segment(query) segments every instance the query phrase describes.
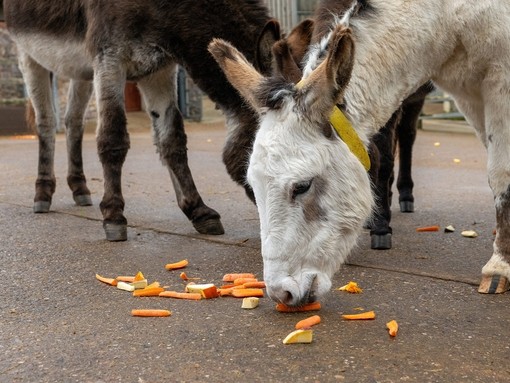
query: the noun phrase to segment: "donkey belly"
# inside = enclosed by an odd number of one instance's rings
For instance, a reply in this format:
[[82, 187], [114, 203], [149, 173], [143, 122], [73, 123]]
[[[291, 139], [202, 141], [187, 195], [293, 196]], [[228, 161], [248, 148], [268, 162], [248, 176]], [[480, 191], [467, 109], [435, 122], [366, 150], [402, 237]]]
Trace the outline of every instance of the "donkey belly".
[[50, 36], [35, 34], [15, 34], [14, 38], [19, 49], [29, 55], [42, 66], [60, 76], [66, 77], [79, 80], [92, 80], [93, 76], [93, 72], [92, 61], [86, 50], [84, 41], [65, 39], [54, 36]]

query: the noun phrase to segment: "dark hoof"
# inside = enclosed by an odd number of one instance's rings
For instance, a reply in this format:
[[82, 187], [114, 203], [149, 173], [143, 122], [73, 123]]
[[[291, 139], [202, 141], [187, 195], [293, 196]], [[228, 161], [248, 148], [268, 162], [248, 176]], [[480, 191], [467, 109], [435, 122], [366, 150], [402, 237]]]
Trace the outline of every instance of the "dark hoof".
[[51, 202], [47, 201], [35, 201], [34, 204], [33, 209], [34, 213], [48, 213], [50, 209]]
[[381, 235], [376, 234], [372, 234], [371, 237], [371, 249], [380, 250], [386, 250], [391, 249], [392, 245], [392, 235], [393, 234], [390, 233]]
[[127, 225], [119, 224], [112, 224], [108, 223], [110, 224], [104, 224], [104, 228], [106, 235], [106, 239], [113, 242], [120, 241], [126, 241], [127, 239]]
[[73, 196], [74, 202], [75, 200], [76, 205], [81, 206], [91, 206], [92, 204], [92, 199], [90, 195], [85, 195], [79, 195]]
[[212, 218], [207, 220], [196, 222], [192, 222], [194, 227], [200, 234], [215, 235], [220, 235], [224, 234], [224, 229], [221, 222], [219, 218]]
[[508, 280], [504, 276], [496, 275], [491, 276], [489, 275], [483, 275], [479, 287], [478, 292], [486, 294], [498, 294], [506, 292], [510, 289], [510, 284]]
[[400, 206], [400, 211], [403, 212], [414, 212], [414, 202], [410, 201], [401, 201], [399, 202]]

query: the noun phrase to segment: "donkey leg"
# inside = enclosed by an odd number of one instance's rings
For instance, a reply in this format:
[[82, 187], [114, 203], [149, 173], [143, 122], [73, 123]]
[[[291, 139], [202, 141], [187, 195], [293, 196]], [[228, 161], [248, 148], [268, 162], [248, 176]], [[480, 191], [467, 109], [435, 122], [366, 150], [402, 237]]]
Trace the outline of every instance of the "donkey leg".
[[35, 185], [35, 193], [33, 209], [35, 213], [45, 213], [49, 211], [51, 205], [52, 197], [55, 191], [56, 181], [54, 170], [55, 137], [56, 133], [56, 116], [53, 108], [52, 97], [50, 72], [41, 66], [28, 55], [20, 50], [19, 55], [19, 66], [23, 76], [28, 95], [34, 108], [36, 132], [39, 140], [38, 174]]
[[95, 63], [94, 87], [96, 95], [98, 112], [97, 146], [100, 162], [102, 163], [104, 180], [104, 194], [100, 206], [103, 217], [103, 224], [107, 240], [112, 241], [127, 241], [127, 221], [123, 214], [124, 206], [124, 200], [121, 187], [121, 179], [122, 169], [130, 144], [129, 135], [127, 131], [124, 101], [125, 72], [118, 61], [109, 62], [109, 57], [104, 56]]
[[391, 186], [393, 178], [394, 158], [395, 127], [400, 117], [400, 109], [393, 114], [393, 115], [386, 125], [373, 138], [373, 142], [377, 149], [379, 161], [372, 164], [374, 168], [371, 172], [373, 187], [376, 203], [373, 220], [370, 233], [371, 237], [371, 249], [384, 250], [391, 249], [392, 245], [392, 229], [390, 225], [391, 217]]
[[73, 194], [73, 198], [76, 204], [80, 206], [88, 206], [92, 205], [92, 201], [89, 189], [86, 184], [86, 178], [83, 171], [82, 146], [82, 142], [84, 129], [84, 114], [92, 92], [92, 83], [88, 81], [81, 81], [71, 80], [68, 96], [68, 102], [65, 115], [66, 136], [68, 159], [68, 169], [67, 182]]
[[202, 234], [217, 235], [224, 234], [224, 229], [221, 222], [219, 214], [204, 203], [196, 187], [188, 165], [187, 150], [187, 139], [184, 129], [183, 118], [177, 106], [177, 100], [175, 74], [176, 66], [172, 65], [140, 80], [138, 84], [144, 99], [146, 108], [152, 120], [154, 142], [162, 162], [169, 171], [179, 206], [198, 232]]
[[397, 182], [397, 188], [399, 192], [399, 203], [401, 212], [414, 212], [414, 197], [412, 193], [414, 185], [412, 177], [412, 153], [413, 147], [416, 137], [418, 119], [425, 101], [425, 97], [428, 92], [424, 91], [418, 91], [404, 102], [402, 109], [402, 116], [396, 128], [396, 134], [399, 151], [399, 168]]
[[496, 81], [484, 85], [485, 110], [486, 132], [479, 132], [487, 146], [488, 154], [488, 167], [489, 183], [494, 195], [496, 214], [496, 234], [493, 246], [493, 255], [482, 270], [482, 278], [479, 288], [479, 292], [486, 293], [501, 293], [509, 290], [510, 270], [510, 137], [509, 125], [510, 117], [510, 105], [508, 101], [510, 97], [510, 83], [503, 81]]

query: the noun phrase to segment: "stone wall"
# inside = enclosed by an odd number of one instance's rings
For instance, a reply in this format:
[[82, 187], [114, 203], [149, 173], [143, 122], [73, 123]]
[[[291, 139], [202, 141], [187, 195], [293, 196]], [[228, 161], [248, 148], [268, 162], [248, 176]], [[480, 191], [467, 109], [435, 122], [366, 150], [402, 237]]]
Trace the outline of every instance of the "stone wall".
[[25, 95], [23, 81], [21, 74], [18, 68], [17, 54], [17, 50], [8, 33], [3, 22], [0, 22], [0, 104], [8, 105], [17, 104], [24, 104]]

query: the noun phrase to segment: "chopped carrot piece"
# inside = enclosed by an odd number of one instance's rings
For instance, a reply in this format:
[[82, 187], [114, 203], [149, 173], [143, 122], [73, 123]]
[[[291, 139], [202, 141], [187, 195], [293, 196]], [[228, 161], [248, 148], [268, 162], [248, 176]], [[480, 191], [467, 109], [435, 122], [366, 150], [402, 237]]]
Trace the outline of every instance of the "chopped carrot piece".
[[230, 274], [225, 274], [223, 277], [223, 281], [226, 282], [232, 282], [236, 279], [241, 278], [255, 278], [255, 275], [251, 273], [232, 273]]
[[436, 225], [432, 225], [434, 226], [428, 226], [416, 228], [416, 231], [419, 232], [434, 232], [439, 231], [440, 227]]
[[221, 288], [217, 290], [220, 297], [221, 296], [231, 296], [232, 294], [233, 288]]
[[247, 282], [242, 285], [246, 288], [265, 288], [266, 286], [265, 282], [263, 281], [256, 281], [254, 282]]
[[162, 292], [164, 291], [164, 288], [158, 287], [146, 287], [146, 288], [133, 291], [133, 296], [138, 297], [157, 296]]
[[321, 319], [319, 315], [314, 315], [309, 317], [298, 322], [295, 326], [296, 329], [306, 329], [311, 327], [321, 322]]
[[189, 280], [189, 279], [186, 273], [185, 272], [181, 272], [179, 276], [180, 276], [181, 279], [185, 281]]
[[257, 280], [256, 278], [252, 278], [240, 277], [242, 278], [237, 278], [233, 281], [234, 285], [241, 285], [248, 282], [256, 282]]
[[160, 297], [164, 297], [181, 299], [196, 300], [201, 300], [203, 296], [199, 293], [189, 293], [173, 291], [162, 291], [159, 295]]
[[349, 283], [337, 289], [341, 291], [346, 291], [350, 293], [362, 293], [363, 290], [360, 288], [356, 282], [350, 281]]
[[387, 330], [388, 328], [389, 334], [390, 336], [394, 337], [397, 335], [398, 329], [398, 324], [396, 320], [392, 320], [387, 323], [386, 324]]
[[156, 281], [152, 283], [147, 285], [145, 288], [161, 287], [159, 282]]
[[134, 278], [134, 282], [144, 280], [145, 278], [143, 274], [139, 271], [135, 276]]
[[225, 284], [227, 285], [223, 285], [219, 288], [222, 289], [229, 289], [235, 287], [235, 285], [233, 284]]
[[282, 303], [278, 303], [276, 306], [276, 310], [280, 312], [299, 312], [312, 311], [316, 311], [321, 309], [321, 306], [320, 302], [312, 302], [314, 303], [309, 303], [302, 306], [288, 306]]
[[134, 276], [118, 276], [116, 277], [117, 281], [120, 281], [130, 283], [134, 282]]
[[165, 265], [165, 268], [168, 270], [174, 270], [183, 268], [187, 266], [188, 264], [188, 260], [185, 259], [174, 263], [169, 263]]
[[370, 320], [375, 319], [376, 316], [374, 311], [368, 311], [366, 312], [365, 312], [357, 314], [346, 314], [342, 315], [343, 318], [347, 320]]
[[250, 297], [263, 297], [265, 292], [261, 289], [253, 288], [248, 289], [246, 288], [242, 288], [238, 289], [234, 288], [232, 290], [232, 296], [239, 298]]
[[185, 281], [192, 280], [198, 280], [201, 278], [194, 277], [196, 278], [192, 278], [188, 277], [186, 273], [185, 272], [181, 272], [179, 276], [180, 276], [181, 279]]
[[171, 315], [171, 313], [169, 310], [151, 309], [134, 309], [130, 312], [133, 316], [148, 317], [166, 317]]
[[108, 284], [112, 286], [117, 286], [117, 279], [113, 278], [110, 278], [104, 277], [98, 274], [95, 275], [95, 276], [97, 280], [98, 280], [104, 283]]

